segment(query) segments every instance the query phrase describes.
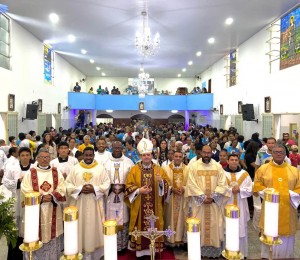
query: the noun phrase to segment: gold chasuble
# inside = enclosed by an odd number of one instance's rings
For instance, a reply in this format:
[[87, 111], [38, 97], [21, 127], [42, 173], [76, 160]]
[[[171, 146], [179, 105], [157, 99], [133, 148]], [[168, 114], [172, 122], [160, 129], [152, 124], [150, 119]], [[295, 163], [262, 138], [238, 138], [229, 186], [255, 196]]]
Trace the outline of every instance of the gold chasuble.
[[[294, 192], [300, 194], [300, 187], [299, 174], [298, 169], [292, 166], [285, 162], [281, 165], [277, 165], [271, 161], [270, 163], [262, 165], [257, 171], [255, 175], [254, 187], [253, 191], [256, 192], [262, 191], [267, 188], [273, 188], [279, 191], [280, 195], [279, 210], [279, 215], [278, 232], [280, 236], [286, 236], [295, 235], [297, 227], [298, 219], [297, 214], [297, 210], [291, 205], [290, 201], [290, 197], [289, 190]], [[260, 221], [260, 228], [263, 229], [264, 225], [264, 205], [263, 203]]]
[[[169, 197], [165, 206], [164, 212], [165, 230], [170, 226], [172, 230], [173, 230], [177, 233], [166, 240], [167, 242], [173, 245], [178, 244], [184, 244], [185, 222], [186, 216], [184, 212], [184, 192], [182, 195], [178, 195], [171, 191], [170, 197]], [[170, 185], [174, 188], [185, 188], [188, 174], [188, 167], [182, 163], [179, 167], [175, 167], [173, 163], [163, 168], [166, 172], [170, 180]]]
[[[224, 231], [223, 202], [224, 196], [228, 196], [226, 177], [221, 165], [213, 160], [212, 160], [207, 164], [202, 162], [202, 160], [198, 160], [190, 166], [190, 170], [189, 172], [186, 186], [185, 197], [187, 197], [186, 203], [188, 204], [190, 214], [195, 217], [201, 220], [201, 246], [203, 247], [211, 246], [217, 248], [221, 248], [221, 243], [224, 239]], [[210, 198], [215, 198], [211, 204], [204, 204], [201, 200], [204, 195]]]
[[[135, 227], [142, 231], [146, 231], [150, 226], [150, 221], [145, 218], [149, 217], [152, 213], [160, 219], [156, 219], [155, 227], [159, 230], [163, 230], [164, 226], [163, 215], [163, 210], [164, 202], [167, 196], [169, 187], [169, 179], [162, 168], [155, 164], [151, 163], [151, 167], [147, 168], [143, 167], [141, 162], [132, 167], [127, 177], [125, 195], [125, 202], [130, 208], [130, 217], [129, 232], [133, 232]], [[130, 247], [137, 251], [148, 250], [150, 242], [147, 238], [140, 237], [136, 240], [132, 235], [130, 243]], [[130, 195], [137, 191], [140, 188], [146, 185], [153, 190], [148, 194], [137, 194], [133, 201], [129, 199]], [[163, 237], [156, 240], [156, 247], [163, 248], [162, 242], [164, 241]], [[160, 174], [164, 182], [159, 183], [156, 179], [155, 174]], [[163, 196], [159, 196], [159, 184], [164, 190]]]

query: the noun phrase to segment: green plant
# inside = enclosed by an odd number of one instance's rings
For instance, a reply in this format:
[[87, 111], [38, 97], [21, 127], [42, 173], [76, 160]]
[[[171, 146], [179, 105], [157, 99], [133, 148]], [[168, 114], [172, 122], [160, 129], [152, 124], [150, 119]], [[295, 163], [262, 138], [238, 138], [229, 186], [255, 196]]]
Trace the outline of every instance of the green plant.
[[16, 245], [18, 235], [17, 231], [16, 222], [14, 216], [14, 209], [15, 199], [13, 198], [7, 199], [9, 200], [4, 200], [4, 196], [0, 193], [0, 239], [3, 235], [6, 237], [8, 246], [10, 243], [14, 248]]

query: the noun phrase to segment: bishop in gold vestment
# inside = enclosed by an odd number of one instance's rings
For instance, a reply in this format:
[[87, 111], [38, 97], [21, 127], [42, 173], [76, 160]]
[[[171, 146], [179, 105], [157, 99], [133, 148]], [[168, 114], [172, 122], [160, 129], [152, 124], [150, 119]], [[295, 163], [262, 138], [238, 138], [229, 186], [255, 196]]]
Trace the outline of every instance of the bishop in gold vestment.
[[[298, 169], [290, 165], [284, 161], [285, 155], [285, 148], [281, 145], [275, 145], [272, 150], [272, 155], [273, 159], [270, 163], [262, 165], [255, 174], [254, 189], [252, 191], [262, 193], [267, 188], [273, 188], [279, 191], [280, 196], [279, 205], [279, 214], [278, 233], [283, 242], [282, 245], [274, 246], [273, 249], [273, 258], [294, 258], [294, 252], [295, 236], [298, 222], [297, 209], [300, 203], [300, 182]], [[262, 211], [260, 221], [260, 228], [263, 229], [264, 225], [264, 203], [262, 206]], [[268, 258], [268, 247], [262, 246], [262, 258]]]
[[[139, 230], [146, 231], [150, 226], [150, 220], [145, 219], [153, 214], [159, 218], [154, 225], [159, 230], [163, 230], [164, 226], [163, 215], [163, 211], [164, 201], [168, 194], [169, 180], [164, 170], [159, 166], [152, 162], [152, 142], [143, 138], [139, 143], [138, 148], [142, 158], [142, 161], [133, 166], [127, 176], [125, 194], [125, 201], [130, 208], [130, 215], [129, 232], [133, 231], [136, 226]], [[139, 237], [136, 241], [132, 235], [129, 244], [129, 249], [135, 250], [137, 256], [150, 255], [149, 246], [150, 242], [147, 238]], [[163, 248], [163, 237], [156, 240], [156, 247]]]

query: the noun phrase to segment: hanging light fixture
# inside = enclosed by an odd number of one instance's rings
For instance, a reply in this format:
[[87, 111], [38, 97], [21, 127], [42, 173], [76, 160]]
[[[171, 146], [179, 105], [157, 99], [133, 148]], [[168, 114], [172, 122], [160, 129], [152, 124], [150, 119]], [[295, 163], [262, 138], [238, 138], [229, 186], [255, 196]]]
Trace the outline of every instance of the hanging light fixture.
[[136, 83], [137, 84], [136, 88], [137, 87], [139, 98], [144, 98], [147, 93], [148, 93], [148, 85], [146, 83], [150, 77], [150, 74], [145, 72], [144, 69], [143, 64], [142, 62], [140, 69], [141, 72], [138, 75], [138, 79]]
[[154, 55], [158, 50], [160, 46], [160, 37], [158, 33], [157, 32], [153, 40], [152, 39], [150, 28], [148, 22], [148, 11], [147, 0], [145, 0], [145, 5], [144, 9], [141, 13], [141, 14], [143, 18], [143, 25], [142, 32], [137, 32], [136, 35], [135, 43], [136, 47], [140, 53], [143, 57], [148, 57]]

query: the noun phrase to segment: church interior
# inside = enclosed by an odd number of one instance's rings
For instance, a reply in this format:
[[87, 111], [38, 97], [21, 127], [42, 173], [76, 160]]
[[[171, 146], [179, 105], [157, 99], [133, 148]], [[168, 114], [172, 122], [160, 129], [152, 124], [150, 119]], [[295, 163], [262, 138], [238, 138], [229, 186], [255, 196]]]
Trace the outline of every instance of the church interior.
[[[47, 127], [68, 129], [77, 127], [79, 115], [84, 114], [82, 125], [109, 123], [128, 126], [131, 122], [141, 120], [150, 126], [171, 123], [182, 123], [187, 130], [190, 125], [208, 125], [220, 129], [234, 128], [248, 140], [253, 133], [259, 133], [260, 137], [272, 137], [279, 139], [286, 132], [299, 143], [300, 116], [298, 90], [300, 86], [299, 76], [300, 68], [300, 9], [299, 0], [256, 0], [246, 1], [224, 0], [190, 0], [186, 1], [174, 0], [100, 0], [55, 0], [47, 1], [25, 0], [0, 0], [0, 85], [2, 97], [0, 104], [0, 138], [8, 142], [9, 136], [17, 136], [21, 132], [27, 133], [32, 130], [41, 135]], [[260, 259], [260, 242], [257, 228], [250, 220], [248, 224], [249, 240], [249, 259]], [[175, 248], [171, 259], [187, 260], [187, 251]], [[300, 234], [298, 230], [296, 237], [295, 258], [300, 259]]]

